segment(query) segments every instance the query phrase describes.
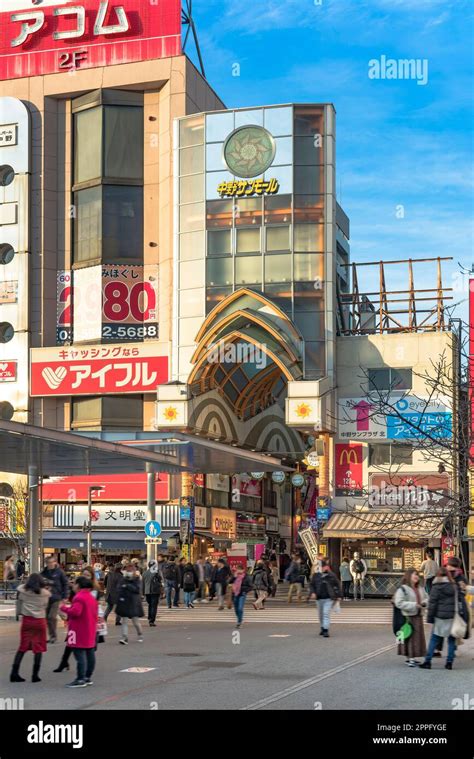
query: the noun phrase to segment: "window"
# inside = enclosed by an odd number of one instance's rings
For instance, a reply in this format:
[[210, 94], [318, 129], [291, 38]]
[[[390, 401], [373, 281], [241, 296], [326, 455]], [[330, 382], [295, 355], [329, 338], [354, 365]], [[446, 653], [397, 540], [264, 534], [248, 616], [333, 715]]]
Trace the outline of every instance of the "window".
[[294, 231], [294, 250], [297, 252], [324, 252], [324, 224], [295, 224]]
[[143, 430], [143, 398], [126, 396], [102, 396], [104, 397], [78, 398], [73, 398], [71, 406], [72, 411], [71, 430], [89, 431], [100, 430], [104, 431], [111, 430]]
[[295, 109], [295, 134], [299, 136], [309, 136], [314, 137], [315, 134], [323, 134], [323, 117], [324, 109], [315, 107], [299, 107]]
[[103, 199], [103, 211], [102, 260], [113, 263], [121, 259], [143, 260], [143, 187], [133, 187], [106, 185], [102, 187]]
[[302, 194], [324, 194], [324, 167], [314, 166], [295, 166], [295, 193]]
[[204, 260], [197, 260], [180, 263], [180, 289], [183, 290], [200, 287], [204, 287]]
[[273, 108], [266, 108], [264, 112], [264, 126], [274, 137], [286, 135], [291, 135], [293, 132], [293, 111], [292, 107], [277, 107]]
[[292, 260], [291, 255], [286, 254], [284, 255], [267, 255], [265, 258], [265, 283], [291, 282], [291, 270]]
[[198, 116], [180, 120], [180, 143], [181, 147], [186, 147], [198, 145], [202, 145], [204, 141], [204, 120], [202, 116]]
[[180, 232], [182, 233], [194, 231], [204, 228], [204, 215], [205, 211], [203, 202], [201, 203], [193, 203], [180, 207]]
[[180, 154], [180, 175], [185, 175], [202, 173], [204, 169], [203, 152], [202, 146], [195, 147], [192, 147], [181, 149]]
[[204, 257], [205, 241], [204, 234], [204, 230], [187, 233], [180, 236], [180, 261], [193, 260]]
[[256, 256], [241, 256], [236, 259], [236, 272], [235, 276], [236, 280], [236, 285], [260, 284], [262, 281], [262, 258], [261, 254]]
[[143, 136], [143, 107], [105, 106], [104, 111], [104, 170], [103, 175], [107, 178], [131, 180], [143, 180], [144, 145]]
[[92, 180], [101, 178], [102, 174], [102, 116], [103, 112], [101, 107], [95, 107], [75, 114], [74, 121], [75, 158], [74, 167], [74, 180], [76, 184]]
[[230, 255], [232, 251], [232, 234], [231, 230], [215, 230], [213, 231], [208, 231], [207, 235], [208, 239], [208, 248], [207, 252], [208, 256]]
[[313, 253], [298, 253], [294, 255], [294, 280], [298, 282], [311, 282], [315, 283], [317, 279], [322, 283], [324, 272], [324, 258], [323, 254]]
[[204, 174], [197, 174], [180, 178], [180, 203], [191, 203], [203, 200], [204, 198]]
[[277, 195], [275, 196], [269, 196], [265, 197], [265, 224], [273, 224], [290, 223], [291, 221], [292, 205], [292, 195]]
[[295, 206], [294, 215], [295, 222], [311, 222], [324, 223], [324, 195], [296, 195], [294, 199]]
[[295, 312], [314, 311], [319, 311], [324, 309], [324, 298], [322, 290], [316, 290], [314, 286], [314, 282], [303, 283], [296, 282], [294, 286], [294, 304]]
[[261, 226], [262, 220], [262, 198], [255, 198], [235, 199], [235, 222], [236, 226], [247, 226], [252, 225], [257, 226]]
[[208, 114], [206, 117], [206, 142], [223, 142], [234, 129], [234, 116], [233, 112], [225, 112], [223, 113]]
[[369, 466], [402, 465], [411, 465], [413, 457], [413, 448], [411, 445], [391, 444], [386, 443], [384, 444], [369, 444]]
[[230, 258], [223, 258], [207, 259], [207, 284], [211, 286], [217, 286], [232, 285], [233, 281], [233, 259], [229, 257]]
[[102, 248], [102, 199], [101, 186], [74, 193], [74, 203], [76, 211], [76, 218], [74, 224], [74, 263], [89, 261], [101, 258]]
[[197, 288], [188, 290], [180, 295], [180, 318], [191, 317], [198, 317], [203, 315], [204, 309], [204, 288]]
[[314, 135], [306, 137], [296, 137], [294, 146], [295, 150], [295, 165], [317, 165], [323, 163], [322, 148], [322, 140], [316, 140]]
[[206, 314], [210, 313], [214, 307], [225, 299], [229, 295], [232, 293], [232, 287], [215, 287], [211, 288], [208, 288], [206, 296]]
[[207, 202], [207, 206], [206, 210], [207, 216], [207, 228], [227, 228], [232, 227], [233, 219], [233, 200], [216, 200]]
[[266, 251], [290, 251], [290, 227], [286, 226], [276, 227], [267, 228], [266, 233]]
[[384, 391], [403, 391], [412, 389], [412, 368], [402, 369], [385, 368], [383, 369], [369, 369], [368, 374], [369, 390]]
[[[275, 138], [276, 152], [272, 166], [288, 165], [293, 163], [293, 141], [291, 137]], [[267, 170], [271, 172], [271, 169]]]
[[208, 144], [206, 147], [206, 169], [208, 172], [213, 171], [221, 171], [227, 168], [223, 158], [223, 151], [224, 143], [222, 142]]
[[260, 253], [261, 249], [261, 235], [260, 228], [254, 229], [240, 229], [236, 231], [236, 248], [237, 254], [254, 253]]

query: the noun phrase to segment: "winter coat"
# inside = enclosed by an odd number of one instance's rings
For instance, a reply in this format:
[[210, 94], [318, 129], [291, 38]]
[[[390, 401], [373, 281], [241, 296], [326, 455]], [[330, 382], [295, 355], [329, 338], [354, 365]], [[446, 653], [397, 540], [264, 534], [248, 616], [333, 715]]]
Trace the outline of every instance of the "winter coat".
[[342, 595], [339, 581], [335, 574], [331, 571], [313, 574], [310, 583], [311, 592], [315, 594], [318, 600], [329, 599], [335, 600], [342, 597]]
[[50, 585], [49, 589], [51, 593], [51, 601], [57, 601], [66, 599], [68, 595], [68, 581], [66, 576], [62, 569], [58, 566], [51, 570], [46, 568], [40, 573], [44, 578], [49, 581]]
[[214, 568], [211, 562], [207, 561], [206, 561], [204, 565], [205, 579], [208, 584], [212, 581], [213, 570]]
[[340, 575], [341, 577], [341, 581], [345, 582], [349, 582], [352, 581], [352, 576], [350, 570], [350, 566], [348, 562], [342, 562], [339, 568]]
[[[251, 577], [247, 574], [245, 574], [241, 587], [239, 595], [235, 597], [240, 597], [240, 596], [249, 592], [253, 589], [253, 585]], [[230, 584], [233, 584], [237, 577], [232, 577], [229, 581]]]
[[143, 588], [143, 595], [161, 595], [162, 589], [162, 583], [161, 574], [157, 571], [152, 571], [151, 569], [147, 569], [144, 573], [142, 578]]
[[218, 567], [213, 568], [212, 582], [224, 586], [224, 591], [225, 593], [225, 588], [229, 581], [231, 575], [231, 571], [227, 564], [222, 567], [216, 566]]
[[96, 599], [92, 594], [90, 590], [82, 589], [76, 593], [71, 606], [61, 605], [60, 610], [68, 617], [68, 624], [67, 645], [71, 648], [78, 648], [91, 649], [96, 647], [96, 639], [98, 616], [98, 603]]
[[115, 571], [115, 570], [107, 575], [105, 601], [110, 605], [114, 605], [117, 603], [118, 593], [118, 589], [123, 580], [123, 575], [121, 571]]
[[258, 591], [268, 591], [269, 585], [267, 572], [265, 568], [261, 567], [256, 569], [253, 574], [253, 582], [254, 588]]
[[165, 582], [173, 582], [178, 588], [180, 580], [180, 573], [178, 565], [174, 562], [167, 561], [163, 566], [162, 571]]
[[287, 579], [290, 583], [294, 583], [301, 582], [303, 572], [302, 565], [296, 561], [292, 561], [288, 569], [285, 574], [285, 579]]
[[122, 582], [118, 588], [118, 594], [115, 613], [120, 617], [130, 618], [137, 617], [143, 617], [144, 615], [140, 591], [140, 579], [135, 577], [132, 579], [122, 578]]
[[183, 573], [181, 581], [181, 586], [185, 592], [192, 592], [196, 590], [199, 586], [199, 578], [195, 568], [190, 562], [183, 567]]
[[[417, 597], [413, 588], [404, 584], [397, 589], [393, 601], [394, 605], [403, 612], [404, 615], [409, 616], [415, 616], [419, 613], [419, 609], [417, 607]], [[420, 585], [418, 588], [421, 604], [424, 608], [428, 602], [428, 597], [423, 587]]]
[[18, 593], [16, 603], [16, 615], [20, 617], [20, 615], [37, 618], [45, 618], [50, 597], [50, 593], [47, 589], [42, 588], [39, 594], [26, 589], [25, 585], [20, 585], [18, 588]]

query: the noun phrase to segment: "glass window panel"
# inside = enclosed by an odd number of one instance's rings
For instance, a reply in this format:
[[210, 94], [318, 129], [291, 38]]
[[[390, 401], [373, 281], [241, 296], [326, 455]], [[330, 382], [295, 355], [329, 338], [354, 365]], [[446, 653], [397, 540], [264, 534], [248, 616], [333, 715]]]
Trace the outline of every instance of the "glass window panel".
[[263, 109], [255, 109], [251, 110], [244, 110], [235, 112], [235, 128], [248, 125], [254, 125], [263, 126]]
[[102, 174], [101, 155], [102, 157], [102, 108], [98, 107], [80, 112], [74, 115], [74, 124], [75, 128], [74, 141], [74, 159], [74, 183], [76, 184], [100, 178]]
[[224, 113], [208, 114], [206, 117], [206, 142], [221, 142], [225, 140], [234, 129], [234, 112], [226, 112]]
[[236, 248], [237, 254], [248, 253], [256, 253], [261, 251], [261, 233], [260, 228], [247, 229], [238, 229], [236, 232]]
[[293, 166], [271, 166], [264, 176], [265, 180], [268, 181], [274, 178], [279, 182], [279, 194], [289, 194], [293, 193]]
[[204, 174], [197, 174], [184, 177], [180, 179], [180, 203], [194, 203], [204, 199]]
[[193, 232], [180, 235], [180, 261], [194, 260], [200, 258], [204, 258], [205, 252], [205, 243], [204, 230], [201, 231]]
[[222, 171], [226, 166], [223, 157], [223, 148], [224, 142], [218, 143], [211, 143], [206, 146], [206, 171]]
[[233, 373], [231, 378], [232, 382], [237, 388], [241, 392], [248, 384], [248, 379], [244, 373], [240, 368], [239, 370]]
[[294, 218], [295, 222], [315, 222], [324, 223], [324, 195], [294, 195]]
[[379, 466], [383, 465], [390, 464], [390, 444], [369, 444], [369, 466]]
[[144, 143], [143, 108], [123, 106], [105, 106], [104, 143], [104, 176], [110, 178], [143, 180]]
[[236, 258], [235, 262], [236, 270], [236, 285], [243, 285], [260, 284], [262, 281], [262, 255], [256, 256], [243, 256]]
[[203, 288], [191, 289], [185, 291], [180, 297], [180, 317], [198, 317], [203, 315], [204, 309], [205, 292]]
[[238, 391], [237, 390], [232, 384], [229, 380], [224, 386], [223, 389], [225, 393], [230, 399], [233, 403], [234, 402], [236, 401], [239, 395]]
[[190, 345], [194, 345], [196, 337], [202, 323], [199, 318], [188, 318], [184, 319], [180, 319], [179, 326], [179, 340], [181, 346]]
[[187, 147], [202, 144], [204, 141], [204, 116], [194, 116], [180, 121], [180, 147]]
[[296, 137], [294, 142], [295, 152], [295, 165], [314, 165], [323, 164], [324, 160], [323, 155], [322, 142], [313, 135], [308, 137]]
[[181, 290], [204, 286], [204, 260], [184, 262], [180, 264], [180, 288]]
[[308, 135], [323, 134], [323, 119], [324, 109], [321, 107], [311, 107], [307, 108], [297, 107], [295, 110], [295, 135], [301, 136]]
[[392, 389], [398, 391], [403, 390], [407, 390], [412, 389], [412, 369], [391, 369], [391, 383]]
[[293, 134], [293, 111], [292, 107], [278, 107], [274, 108], [266, 108], [264, 112], [264, 126], [274, 137], [278, 136], [291, 135]]
[[266, 228], [266, 251], [279, 251], [290, 250], [290, 226], [274, 227]]
[[232, 227], [233, 221], [233, 214], [234, 200], [217, 200], [207, 202], [207, 228], [222, 227]]
[[230, 258], [221, 258], [207, 259], [207, 286], [214, 286], [233, 285], [233, 258], [229, 257]]
[[208, 288], [206, 296], [206, 314], [210, 313], [213, 309], [229, 295], [232, 293], [232, 287], [219, 287], [217, 288]]
[[220, 198], [218, 190], [219, 185], [223, 182], [229, 182], [234, 181], [233, 175], [227, 171], [220, 171], [218, 172], [210, 172], [206, 174], [206, 199], [211, 200]]
[[324, 258], [323, 254], [317, 254], [312, 253], [308, 254], [294, 254], [294, 280], [298, 282], [315, 282], [317, 279], [322, 282], [324, 275]]
[[324, 252], [324, 224], [295, 224], [294, 229], [294, 250], [298, 252]]
[[308, 341], [315, 341], [324, 340], [325, 334], [325, 325], [324, 312], [309, 312], [307, 313], [297, 314], [295, 318], [295, 323], [300, 330], [304, 339]]
[[260, 226], [262, 222], [262, 198], [257, 197], [255, 198], [239, 198], [234, 201], [235, 219], [236, 226], [247, 226], [251, 224], [256, 226]]
[[280, 308], [291, 317], [292, 311], [292, 287], [290, 283], [286, 284], [282, 283], [283, 284], [265, 284], [265, 296], [269, 298]]
[[291, 254], [285, 254], [283, 255], [269, 255], [265, 256], [265, 283], [291, 282], [291, 273], [292, 259]]
[[143, 187], [116, 186], [106, 185], [103, 189], [103, 250], [102, 257], [103, 261], [115, 262], [119, 258], [143, 260]]
[[317, 342], [305, 341], [305, 368], [307, 378], [312, 377], [321, 376], [325, 374], [325, 349], [326, 345], [325, 342]]
[[324, 166], [295, 166], [294, 172], [295, 174], [295, 192], [301, 194], [324, 194]]
[[391, 448], [391, 464], [412, 464], [413, 454], [413, 449], [411, 445], [403, 445], [395, 444], [390, 446]]
[[94, 260], [100, 258], [102, 253], [102, 198], [101, 187], [95, 187], [74, 193], [74, 202], [76, 210], [76, 218], [74, 222], [74, 263]]
[[203, 202], [199, 203], [194, 203], [180, 207], [180, 231], [181, 233], [199, 230], [204, 228], [205, 224], [204, 217], [205, 211], [205, 207]]
[[370, 369], [368, 373], [369, 386], [369, 390], [389, 390], [390, 386], [390, 371], [387, 367], [387, 369]]
[[292, 195], [276, 195], [265, 197], [265, 224], [287, 223], [291, 223], [292, 199]]
[[314, 283], [297, 283], [294, 284], [294, 302], [295, 312], [312, 311], [324, 310], [324, 299], [323, 292], [314, 288]]
[[232, 251], [232, 240], [231, 236], [232, 234], [231, 230], [219, 230], [215, 231], [210, 231], [207, 233], [208, 241], [208, 245], [207, 252], [208, 256], [226, 255], [230, 255]]
[[289, 137], [283, 137], [275, 139], [276, 147], [276, 154], [272, 166], [284, 165], [293, 164], [293, 138]]
[[180, 150], [180, 175], [186, 175], [204, 172], [204, 151], [202, 146], [197, 146], [195, 147], [185, 148]]

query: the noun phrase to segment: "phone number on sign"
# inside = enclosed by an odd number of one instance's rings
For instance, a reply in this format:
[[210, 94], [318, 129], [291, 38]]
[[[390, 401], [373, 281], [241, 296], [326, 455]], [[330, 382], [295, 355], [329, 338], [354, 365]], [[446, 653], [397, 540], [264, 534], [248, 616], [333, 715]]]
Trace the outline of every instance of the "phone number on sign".
[[[159, 335], [158, 323], [138, 326], [132, 325], [125, 326], [111, 325], [102, 325], [102, 339], [107, 340], [114, 340], [125, 339], [128, 341], [148, 339], [157, 339]], [[73, 338], [71, 328], [59, 327], [57, 330], [57, 343], [60, 344], [71, 342]]]

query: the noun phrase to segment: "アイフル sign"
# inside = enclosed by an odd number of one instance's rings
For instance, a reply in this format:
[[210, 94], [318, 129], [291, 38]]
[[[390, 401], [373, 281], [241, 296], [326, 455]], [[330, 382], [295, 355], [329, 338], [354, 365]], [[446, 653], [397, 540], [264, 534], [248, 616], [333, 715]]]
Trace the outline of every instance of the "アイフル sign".
[[2, 0], [0, 8], [0, 80], [42, 75], [117, 64], [181, 55], [181, 0], [160, 0], [156, 2], [144, 2], [140, 0], [82, 0], [76, 2], [69, 0], [43, 0], [36, 2], [29, 0]]

